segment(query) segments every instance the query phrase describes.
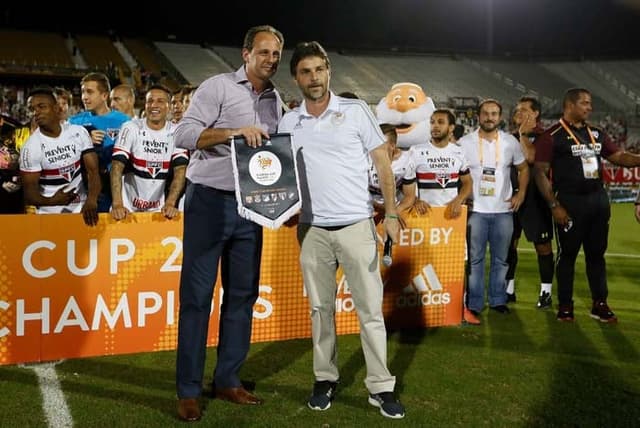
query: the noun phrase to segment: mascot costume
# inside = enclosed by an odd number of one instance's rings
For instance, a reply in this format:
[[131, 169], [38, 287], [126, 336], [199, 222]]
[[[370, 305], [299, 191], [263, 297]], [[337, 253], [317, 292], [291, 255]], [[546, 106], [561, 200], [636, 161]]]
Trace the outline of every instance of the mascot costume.
[[419, 85], [407, 82], [394, 84], [385, 97], [381, 99], [376, 108], [376, 115], [379, 123], [386, 123], [396, 125], [398, 147], [405, 150], [414, 145], [427, 143], [430, 139], [430, 118], [435, 109], [432, 99], [428, 97]]

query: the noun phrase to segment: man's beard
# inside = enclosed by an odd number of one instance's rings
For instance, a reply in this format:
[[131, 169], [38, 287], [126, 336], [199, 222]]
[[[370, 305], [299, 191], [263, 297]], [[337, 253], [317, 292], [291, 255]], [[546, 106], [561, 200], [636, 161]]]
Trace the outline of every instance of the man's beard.
[[432, 136], [431, 137], [433, 142], [437, 143], [441, 143], [445, 141], [449, 141], [450, 139], [450, 135], [448, 134], [441, 135], [437, 137], [432, 134]]
[[[481, 123], [480, 126], [481, 129], [485, 132], [491, 132], [497, 129], [498, 125], [496, 123], [490, 124], [485, 123]], [[487, 126], [491, 126], [491, 128], [487, 128]]]

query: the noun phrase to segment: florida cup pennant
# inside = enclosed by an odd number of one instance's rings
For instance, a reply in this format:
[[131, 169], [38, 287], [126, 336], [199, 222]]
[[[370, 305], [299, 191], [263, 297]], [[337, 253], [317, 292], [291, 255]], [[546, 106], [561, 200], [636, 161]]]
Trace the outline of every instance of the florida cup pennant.
[[236, 196], [239, 215], [258, 224], [275, 230], [297, 213], [301, 206], [301, 201], [297, 166], [291, 142], [291, 134], [271, 134], [269, 140], [263, 140], [263, 145], [254, 149], [246, 144], [244, 137], [233, 137], [231, 143], [231, 149]]

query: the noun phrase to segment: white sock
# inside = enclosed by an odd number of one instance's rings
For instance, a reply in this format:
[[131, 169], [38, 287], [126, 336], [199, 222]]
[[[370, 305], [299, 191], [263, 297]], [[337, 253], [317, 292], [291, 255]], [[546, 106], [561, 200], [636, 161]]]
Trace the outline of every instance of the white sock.
[[552, 284], [550, 283], [541, 283], [541, 287], [540, 294], [541, 296], [543, 292], [547, 292], [547, 293], [551, 294]]
[[506, 293], [509, 294], [513, 294], [514, 292], [515, 285], [515, 281], [514, 279], [510, 279], [507, 283]]

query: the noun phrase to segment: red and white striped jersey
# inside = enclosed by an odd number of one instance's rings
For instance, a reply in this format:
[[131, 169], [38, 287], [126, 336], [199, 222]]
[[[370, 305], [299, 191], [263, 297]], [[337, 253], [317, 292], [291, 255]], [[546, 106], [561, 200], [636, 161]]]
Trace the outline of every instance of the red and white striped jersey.
[[432, 206], [445, 206], [458, 195], [458, 184], [460, 175], [469, 174], [469, 166], [461, 148], [454, 144], [449, 144], [443, 148], [439, 148], [430, 143], [414, 146], [410, 150], [414, 159], [419, 198], [425, 201]]
[[[399, 157], [391, 162], [391, 167], [394, 177], [396, 193], [396, 203], [401, 200], [403, 196], [402, 191], [402, 184], [409, 184], [415, 181], [415, 167], [413, 159], [409, 151], [407, 149], [406, 151], [402, 151]], [[381, 204], [385, 203], [382, 194], [379, 179], [376, 169], [372, 161], [371, 157], [369, 157], [369, 161], [370, 165], [368, 170], [369, 182], [369, 191], [372, 196], [374, 202]]]
[[26, 172], [40, 172], [39, 182], [40, 194], [45, 197], [50, 197], [60, 190], [76, 192], [77, 197], [68, 205], [46, 206], [37, 207], [36, 212], [40, 214], [65, 213], [79, 213], [87, 196], [87, 189], [82, 179], [81, 168], [81, 158], [84, 153], [95, 151], [89, 133], [81, 126], [63, 123], [61, 135], [54, 138], [42, 134], [39, 127], [27, 140], [20, 152], [20, 170]]
[[173, 134], [173, 124], [169, 122], [160, 130], [153, 130], [148, 127], [145, 119], [134, 119], [122, 125], [118, 139], [114, 146], [112, 159], [122, 162], [126, 165], [123, 178], [122, 195], [124, 207], [133, 212], [152, 211], [160, 211], [165, 202], [165, 186], [171, 168], [178, 165], [186, 165], [189, 159], [187, 150], [175, 148]]

